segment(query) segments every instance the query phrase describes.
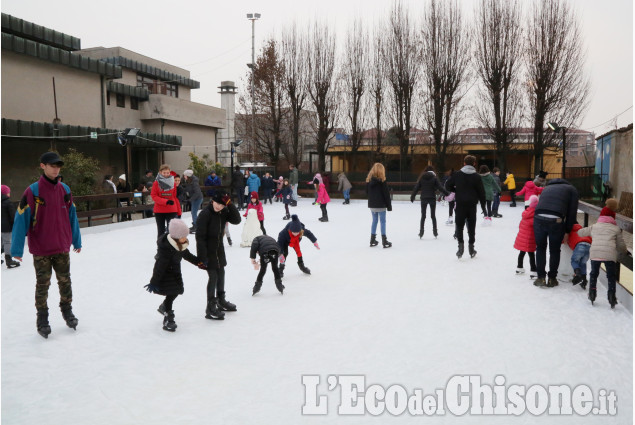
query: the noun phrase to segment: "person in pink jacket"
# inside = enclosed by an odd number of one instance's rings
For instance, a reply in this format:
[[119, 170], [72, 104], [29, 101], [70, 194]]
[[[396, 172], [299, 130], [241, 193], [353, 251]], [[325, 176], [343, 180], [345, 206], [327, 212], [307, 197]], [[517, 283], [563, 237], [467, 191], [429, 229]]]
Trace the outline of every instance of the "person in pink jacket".
[[284, 179], [281, 175], [279, 178], [273, 180], [276, 185], [275, 202], [281, 202], [282, 200], [282, 195], [281, 193], [283, 185]]
[[263, 233], [263, 234], [267, 235], [264, 226], [264, 218], [263, 207], [262, 202], [259, 201], [259, 197], [257, 191], [252, 191], [250, 195], [251, 199], [249, 203], [245, 212], [244, 217], [246, 217], [250, 209], [256, 209], [258, 219], [260, 223], [260, 227]]
[[532, 195], [529, 200], [529, 204], [527, 208], [522, 214], [522, 218], [519, 226], [519, 230], [514, 244], [514, 248], [520, 251], [518, 257], [518, 262], [516, 272], [517, 275], [524, 274], [525, 272], [523, 265], [525, 254], [528, 253], [529, 257], [531, 271], [530, 272], [530, 278], [534, 280], [537, 276], [537, 271], [535, 259], [536, 244], [534, 232], [534, 220], [535, 208], [538, 202], [538, 198], [536, 195]]
[[532, 181], [527, 181], [524, 186], [522, 190], [516, 193], [516, 195], [524, 195], [525, 205], [525, 209], [529, 208], [529, 200], [532, 195], [539, 196], [542, 192], [544, 188], [545, 184], [545, 178], [547, 173], [541, 171], [539, 175]]
[[319, 204], [322, 211], [322, 216], [318, 221], [324, 222], [328, 222], [327, 206], [326, 204], [330, 202], [330, 198], [326, 190], [324, 183], [320, 182], [318, 188], [318, 194], [317, 203]]

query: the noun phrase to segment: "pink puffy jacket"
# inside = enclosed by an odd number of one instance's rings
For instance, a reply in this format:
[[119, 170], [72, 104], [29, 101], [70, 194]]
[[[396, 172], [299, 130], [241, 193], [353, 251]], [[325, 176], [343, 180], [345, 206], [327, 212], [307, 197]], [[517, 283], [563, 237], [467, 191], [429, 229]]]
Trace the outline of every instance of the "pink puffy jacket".
[[319, 183], [318, 193], [318, 197], [317, 202], [320, 204], [325, 204], [329, 202], [330, 202], [330, 198], [323, 183]]

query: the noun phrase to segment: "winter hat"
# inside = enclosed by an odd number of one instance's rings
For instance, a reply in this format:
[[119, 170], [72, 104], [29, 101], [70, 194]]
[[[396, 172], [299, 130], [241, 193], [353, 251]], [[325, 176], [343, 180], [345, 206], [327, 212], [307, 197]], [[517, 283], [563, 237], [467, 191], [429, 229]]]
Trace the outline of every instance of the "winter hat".
[[612, 210], [613, 211], [617, 211], [618, 207], [618, 200], [615, 198], [610, 198], [606, 200], [606, 207]]
[[212, 201], [225, 205], [223, 198], [228, 195], [227, 194], [225, 191], [221, 190], [217, 190], [211, 198]]
[[193, 175], [193, 171], [189, 169], [183, 172], [183, 175], [186, 177], [192, 177]]
[[548, 174], [548, 172], [541, 170], [540, 169], [538, 176], [539, 177], [543, 179], [547, 179], [546, 178]]
[[294, 233], [299, 232], [302, 230], [302, 224], [299, 220], [298, 216], [294, 214], [294, 215], [291, 216], [291, 221], [289, 225], [289, 230]]
[[3, 195], [10, 195], [10, 190], [9, 186], [5, 185], [1, 185], [0, 187], [2, 196]]
[[178, 175], [175, 171], [171, 170], [173, 171], [170, 171], [170, 175], [174, 177]]
[[531, 195], [529, 199], [529, 207], [535, 207], [537, 204], [539, 199], [538, 196], [534, 195]]
[[122, 180], [126, 181], [126, 176], [127, 175], [123, 174], [119, 176], [119, 179]]
[[169, 234], [173, 239], [177, 240], [189, 236], [189, 229], [186, 223], [180, 219], [171, 219], [169, 226]]
[[609, 216], [613, 218], [615, 218], [615, 214], [616, 215], [614, 211], [607, 207], [603, 207], [600, 213], [600, 216]]
[[254, 199], [259, 200], [259, 197], [257, 192], [256, 191], [252, 191], [250, 194], [250, 198], [256, 198]]

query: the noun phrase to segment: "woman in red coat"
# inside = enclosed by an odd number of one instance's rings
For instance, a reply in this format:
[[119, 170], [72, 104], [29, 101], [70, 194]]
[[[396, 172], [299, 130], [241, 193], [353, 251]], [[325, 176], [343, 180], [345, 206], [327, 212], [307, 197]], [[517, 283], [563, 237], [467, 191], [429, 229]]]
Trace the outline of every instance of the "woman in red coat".
[[537, 277], [535, 258], [536, 244], [534, 232], [534, 220], [535, 208], [538, 202], [538, 198], [536, 195], [532, 195], [529, 200], [529, 206], [522, 214], [522, 218], [519, 226], [519, 230], [514, 244], [514, 248], [520, 251], [519, 253], [516, 273], [517, 275], [526, 273], [525, 272], [523, 265], [525, 253], [529, 254], [530, 267], [531, 267], [530, 276], [531, 280]]
[[181, 214], [181, 207], [177, 197], [177, 189], [174, 184], [174, 176], [171, 171], [169, 165], [163, 164], [160, 168], [156, 179], [153, 183], [151, 191], [151, 196], [154, 202], [154, 206], [153, 210], [157, 225], [158, 237], [161, 237], [165, 232], [170, 220]]

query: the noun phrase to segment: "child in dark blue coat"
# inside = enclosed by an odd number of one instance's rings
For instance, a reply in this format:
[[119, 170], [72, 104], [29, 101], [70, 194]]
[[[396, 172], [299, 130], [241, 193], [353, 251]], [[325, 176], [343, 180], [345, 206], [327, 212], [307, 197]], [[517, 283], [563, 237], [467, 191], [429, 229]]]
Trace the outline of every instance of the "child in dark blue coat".
[[[267, 235], [256, 236], [252, 242], [250, 254], [251, 262], [255, 270], [261, 269], [254, 286], [252, 295], [254, 295], [260, 291], [265, 273], [266, 273], [268, 263], [271, 263], [271, 267], [274, 274], [274, 278], [277, 289], [278, 289], [282, 295], [285, 287], [282, 284], [281, 275], [278, 266], [278, 258], [280, 254], [280, 248], [275, 239]], [[256, 261], [256, 254], [260, 254], [260, 265]]]

